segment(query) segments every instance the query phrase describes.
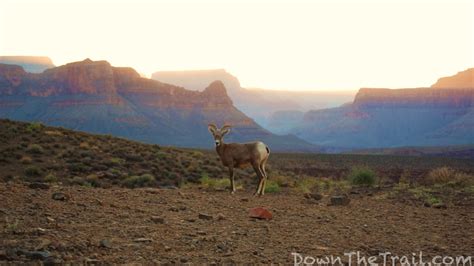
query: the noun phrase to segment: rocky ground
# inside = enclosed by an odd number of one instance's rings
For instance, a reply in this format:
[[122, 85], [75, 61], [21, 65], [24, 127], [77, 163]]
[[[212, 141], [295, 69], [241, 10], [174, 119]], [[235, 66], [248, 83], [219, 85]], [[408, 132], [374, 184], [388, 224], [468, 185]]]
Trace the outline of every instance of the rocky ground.
[[[431, 208], [386, 198], [381, 190], [358, 194], [350, 194], [350, 204], [343, 206], [328, 205], [330, 198], [326, 196], [319, 200], [305, 198], [300, 192], [285, 192], [268, 194], [263, 197], [253, 197], [250, 191], [239, 191], [234, 195], [221, 191], [208, 191], [196, 188], [174, 189], [145, 188], [141, 189], [111, 188], [107, 189], [52, 185], [47, 188], [30, 188], [26, 183], [2, 182], [0, 188], [0, 262], [22, 262], [26, 261], [96, 263], [144, 263], [148, 262], [212, 264], [231, 263], [293, 263], [292, 251], [315, 257], [326, 255], [342, 256], [345, 252], [360, 251], [362, 255], [376, 255], [381, 252], [388, 252], [400, 256], [422, 251], [427, 258], [437, 255], [472, 256], [474, 248], [474, 209], [472, 204], [442, 208]], [[265, 207], [274, 215], [272, 220], [261, 220], [249, 217], [249, 210], [255, 207]]]

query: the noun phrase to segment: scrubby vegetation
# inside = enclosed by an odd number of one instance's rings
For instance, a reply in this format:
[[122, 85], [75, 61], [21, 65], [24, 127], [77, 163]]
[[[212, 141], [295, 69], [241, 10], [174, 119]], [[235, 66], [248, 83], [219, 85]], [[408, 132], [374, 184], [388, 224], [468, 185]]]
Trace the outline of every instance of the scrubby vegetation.
[[[23, 123], [0, 119], [0, 178], [6, 181], [16, 180], [20, 181], [58, 183], [91, 187], [103, 187], [120, 186], [129, 188], [148, 187], [183, 187], [196, 186], [211, 190], [226, 190], [230, 185], [227, 169], [223, 167], [214, 150], [202, 150], [180, 149], [140, 143], [105, 135], [95, 135], [54, 127], [48, 127], [38, 123]], [[348, 193], [355, 189], [379, 190], [383, 197], [409, 199], [431, 205], [450, 203], [450, 198], [461, 193], [474, 194], [474, 166], [471, 160], [442, 158], [403, 157], [397, 156], [296, 154], [272, 153], [267, 169], [269, 176], [265, 193], [320, 193], [326, 195]], [[237, 188], [242, 189], [255, 190], [258, 181], [252, 169], [236, 169], [235, 177]]]
[[348, 178], [352, 184], [352, 185], [359, 186], [372, 186], [375, 184], [376, 180], [376, 176], [375, 172], [371, 169], [367, 167], [354, 167], [351, 172]]
[[208, 174], [207, 173], [203, 173], [202, 177], [198, 180], [202, 188], [204, 188], [214, 190], [221, 190], [228, 189], [230, 186], [230, 180], [227, 178], [210, 178]]
[[[222, 167], [217, 155], [205, 153], [199, 151], [162, 147], [158, 145], [144, 144], [106, 135], [95, 135], [54, 127], [48, 127], [38, 123], [24, 123], [5, 120], [0, 120], [0, 178], [7, 180], [16, 180], [42, 182], [59, 182], [64, 184], [85, 186], [100, 187], [120, 186], [132, 188], [147, 186], [179, 186], [185, 183], [197, 184], [202, 175], [206, 173], [213, 178], [218, 178], [226, 176], [227, 171]], [[239, 177], [248, 177], [249, 173], [240, 170]]]

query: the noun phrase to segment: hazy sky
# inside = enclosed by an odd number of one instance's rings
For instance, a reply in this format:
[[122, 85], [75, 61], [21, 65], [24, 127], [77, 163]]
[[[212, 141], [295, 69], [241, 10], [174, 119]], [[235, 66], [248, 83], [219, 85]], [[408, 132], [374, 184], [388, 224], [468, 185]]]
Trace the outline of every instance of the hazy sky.
[[155, 1], [44, 1], [0, 0], [0, 55], [49, 55], [57, 65], [89, 58], [96, 60], [105, 59], [117, 66], [130, 66], [147, 75], [159, 70], [168, 70], [224, 68], [239, 78], [243, 86], [250, 87], [297, 89], [356, 89], [360, 87], [411, 87], [430, 86], [440, 76], [451, 75], [474, 65], [474, 1], [407, 1]]

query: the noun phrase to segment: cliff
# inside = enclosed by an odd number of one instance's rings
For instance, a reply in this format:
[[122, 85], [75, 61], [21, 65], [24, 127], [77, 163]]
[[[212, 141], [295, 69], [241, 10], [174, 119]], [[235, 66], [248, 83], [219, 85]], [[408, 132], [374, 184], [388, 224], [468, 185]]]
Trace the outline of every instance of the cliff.
[[172, 84], [183, 87], [189, 90], [194, 90], [199, 91], [204, 89], [207, 85], [216, 80], [220, 80], [229, 91], [233, 91], [241, 89], [240, 83], [238, 79], [223, 69], [211, 69], [209, 70], [199, 70], [177, 71], [157, 71], [152, 74], [152, 79], [160, 81], [166, 83]]
[[469, 107], [473, 105], [474, 101], [474, 89], [463, 88], [443, 89], [422, 88], [408, 89], [376, 89], [362, 88], [356, 95], [353, 104], [357, 106], [366, 107], [400, 106], [417, 108], [421, 106], [441, 107], [450, 106], [454, 108], [459, 107]]
[[54, 66], [53, 62], [49, 57], [39, 56], [0, 56], [0, 63], [5, 64], [18, 65], [24, 68], [25, 71], [33, 73], [40, 73], [49, 68], [53, 68]]
[[472, 73], [472, 68], [454, 76], [440, 79], [435, 87], [429, 88], [395, 89], [365, 88], [360, 89], [352, 103], [335, 108], [309, 111], [298, 121], [294, 127], [285, 132], [294, 134], [303, 139], [319, 145], [347, 148], [371, 148], [411, 146], [440, 146], [474, 144], [474, 88], [466, 85], [469, 79], [467, 74]]
[[230, 141], [250, 141], [259, 139], [265, 142], [275, 150], [316, 150], [315, 146], [294, 137], [277, 136], [265, 130], [235, 107], [227, 94], [227, 90], [221, 81], [214, 81], [202, 91], [191, 91], [180, 87], [141, 77], [134, 69], [125, 67], [114, 67], [105, 61], [94, 61], [87, 59], [83, 61], [71, 63], [35, 74], [25, 72], [20, 66], [0, 64], [0, 117], [31, 121], [40, 121], [48, 124], [97, 133], [111, 134], [147, 142], [178, 146], [212, 148], [212, 139], [207, 130], [207, 124], [212, 122], [221, 125], [228, 123], [234, 126], [233, 133], [226, 139]]
[[469, 68], [469, 69], [459, 72], [453, 76], [445, 77], [440, 78], [436, 83], [431, 86], [433, 88], [467, 88], [474, 89], [474, 68]]

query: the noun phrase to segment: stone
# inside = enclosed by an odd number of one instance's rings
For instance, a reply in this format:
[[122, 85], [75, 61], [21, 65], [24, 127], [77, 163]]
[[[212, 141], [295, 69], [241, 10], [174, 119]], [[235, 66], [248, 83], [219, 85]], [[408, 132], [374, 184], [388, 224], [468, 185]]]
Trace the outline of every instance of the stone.
[[225, 220], [226, 219], [225, 215], [221, 214], [223, 213], [218, 213], [216, 217], [217, 220]]
[[199, 219], [206, 220], [212, 220], [213, 218], [213, 216], [205, 213], [199, 213], [198, 216]]
[[88, 265], [96, 265], [100, 264], [100, 260], [91, 258], [86, 258], [85, 260], [85, 264]]
[[66, 194], [61, 192], [56, 192], [52, 194], [52, 199], [55, 200], [61, 201], [65, 201], [69, 200], [70, 196]]
[[335, 206], [344, 206], [349, 204], [350, 203], [350, 199], [346, 196], [343, 195], [339, 196], [332, 196], [330, 200], [330, 205]]
[[168, 208], [169, 211], [178, 212], [179, 210], [177, 207], [173, 206], [172, 206]]
[[50, 187], [50, 185], [46, 183], [37, 182], [33, 182], [28, 185], [29, 188], [34, 189], [49, 189]]
[[262, 207], [258, 207], [250, 209], [249, 214], [250, 217], [253, 218], [260, 219], [271, 220], [273, 217], [272, 213], [268, 210]]
[[105, 239], [104, 239], [100, 241], [99, 246], [105, 248], [112, 248], [111, 242], [109, 240]]
[[320, 194], [315, 192], [311, 193], [307, 193], [303, 196], [305, 196], [305, 198], [309, 199], [313, 199], [318, 201], [322, 199], [324, 197]]
[[152, 242], [152, 239], [146, 238], [136, 238], [138, 239], [134, 239], [133, 241], [139, 243]]
[[50, 252], [46, 251], [31, 251], [33, 252], [27, 251], [21, 251], [19, 252], [23, 254], [28, 258], [34, 260], [44, 260], [51, 256]]
[[37, 246], [36, 244], [35, 250], [44, 250], [48, 248], [51, 244], [51, 240], [50, 240], [46, 238], [42, 238], [41, 237], [40, 242]]
[[440, 209], [447, 209], [447, 205], [443, 203], [436, 203], [432, 205], [433, 208]]
[[169, 251], [171, 251], [171, 247], [167, 246], [164, 246], [164, 250], [168, 252]]
[[157, 216], [153, 216], [151, 217], [151, 221], [153, 221], [155, 223], [159, 224], [163, 224], [165, 223], [165, 219], [163, 217]]

